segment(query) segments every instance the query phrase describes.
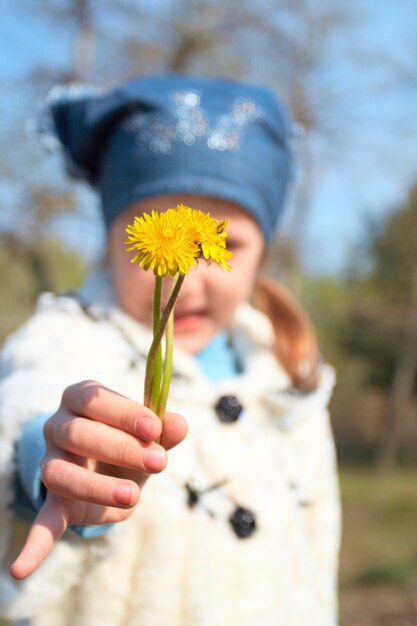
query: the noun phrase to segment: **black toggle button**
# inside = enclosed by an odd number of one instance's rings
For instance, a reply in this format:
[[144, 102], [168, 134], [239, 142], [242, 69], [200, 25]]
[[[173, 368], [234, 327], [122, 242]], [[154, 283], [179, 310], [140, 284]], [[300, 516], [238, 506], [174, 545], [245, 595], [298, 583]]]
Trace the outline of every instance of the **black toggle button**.
[[243, 408], [236, 396], [232, 395], [227, 395], [220, 398], [215, 407], [216, 413], [219, 419], [223, 423], [232, 423], [238, 420], [243, 410]]
[[229, 520], [236, 535], [240, 538], [249, 538], [256, 529], [255, 514], [251, 511], [240, 506], [238, 506], [233, 513], [229, 519]]
[[190, 508], [193, 508], [199, 501], [201, 493], [189, 482], [185, 485], [185, 487], [187, 491], [187, 503]]

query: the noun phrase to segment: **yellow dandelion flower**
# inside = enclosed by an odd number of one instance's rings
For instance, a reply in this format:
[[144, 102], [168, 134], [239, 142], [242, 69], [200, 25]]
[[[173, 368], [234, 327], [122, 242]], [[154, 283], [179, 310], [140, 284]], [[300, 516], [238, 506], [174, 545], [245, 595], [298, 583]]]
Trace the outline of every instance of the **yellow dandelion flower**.
[[128, 225], [126, 229], [128, 237], [124, 244], [128, 244], [127, 251], [136, 250], [136, 255], [132, 258], [131, 263], [138, 262], [145, 270], [152, 269], [155, 275], [160, 276], [170, 275], [174, 277], [177, 273], [186, 274], [199, 255], [199, 246], [195, 239], [195, 234], [188, 222], [180, 212], [174, 209], [159, 213], [153, 210], [150, 214], [145, 213], [140, 217], [135, 217], [133, 225]]
[[[214, 262], [230, 270], [227, 260], [232, 256], [226, 247], [226, 220], [216, 220], [206, 213], [179, 204], [175, 209], [171, 208], [161, 213], [153, 211], [134, 218], [134, 223], [126, 228], [128, 237], [125, 242], [128, 251], [136, 250], [132, 263], [138, 262], [145, 270], [152, 269], [155, 275], [152, 314], [153, 340], [147, 357], [144, 392], [144, 405], [153, 409], [163, 420], [171, 379], [174, 329], [173, 314], [174, 306], [186, 274], [199, 258], [203, 258], [209, 263]], [[164, 277], [168, 275], [174, 277], [167, 303], [161, 309], [161, 297]], [[163, 358], [160, 342], [165, 334], [165, 353]]]
[[190, 223], [195, 235], [195, 239], [198, 244], [200, 250], [200, 254], [209, 264], [213, 261], [228, 270], [232, 269], [226, 261], [233, 255], [226, 247], [226, 242], [227, 234], [225, 228], [228, 222], [227, 220], [218, 220], [210, 216], [210, 213], [205, 213], [197, 209], [193, 209], [184, 205], [178, 205], [177, 210], [184, 215], [184, 219]]

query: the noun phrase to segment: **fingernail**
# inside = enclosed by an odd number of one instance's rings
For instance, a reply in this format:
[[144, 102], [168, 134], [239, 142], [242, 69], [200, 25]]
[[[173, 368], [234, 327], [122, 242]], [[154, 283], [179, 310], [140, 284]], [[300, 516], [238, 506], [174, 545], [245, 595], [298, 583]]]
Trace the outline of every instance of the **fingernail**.
[[159, 471], [163, 469], [165, 465], [166, 459], [166, 454], [164, 450], [160, 448], [150, 448], [144, 452], [144, 464], [147, 469], [151, 471]]
[[156, 436], [157, 432], [157, 424], [155, 420], [151, 417], [143, 417], [138, 420], [137, 427], [137, 431], [140, 436], [152, 439]]
[[130, 505], [132, 500], [132, 486], [124, 484], [120, 484], [115, 487], [113, 494], [114, 499], [119, 503], [125, 505]]

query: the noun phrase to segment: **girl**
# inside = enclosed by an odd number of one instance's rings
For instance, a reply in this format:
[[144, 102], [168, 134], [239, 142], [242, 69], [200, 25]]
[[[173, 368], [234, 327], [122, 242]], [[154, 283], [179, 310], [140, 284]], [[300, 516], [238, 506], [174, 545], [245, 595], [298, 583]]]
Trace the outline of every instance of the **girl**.
[[[281, 104], [265, 89], [225, 80], [173, 76], [142, 77], [107, 93], [63, 93], [50, 102], [49, 128], [64, 146], [72, 173], [88, 178], [100, 192], [108, 234], [110, 269], [93, 274], [78, 295], [42, 295], [35, 316], [5, 344], [1, 362], [0, 410], [2, 441], [0, 484], [2, 502], [0, 546], [3, 569], [0, 585], [0, 606], [4, 616], [37, 626], [132, 626], [329, 625], [337, 623], [336, 576], [339, 539], [339, 509], [334, 448], [326, 409], [334, 378], [332, 368], [320, 362], [315, 334], [304, 312], [286, 291], [260, 275], [261, 262], [281, 212], [292, 169], [289, 119]], [[228, 219], [228, 246], [233, 253], [231, 273], [202, 262], [187, 275], [176, 306], [174, 371], [167, 414], [163, 423], [138, 401], [150, 339], [153, 275], [131, 264], [124, 245], [126, 225], [142, 212], [161, 211], [183, 202], [218, 219]]]

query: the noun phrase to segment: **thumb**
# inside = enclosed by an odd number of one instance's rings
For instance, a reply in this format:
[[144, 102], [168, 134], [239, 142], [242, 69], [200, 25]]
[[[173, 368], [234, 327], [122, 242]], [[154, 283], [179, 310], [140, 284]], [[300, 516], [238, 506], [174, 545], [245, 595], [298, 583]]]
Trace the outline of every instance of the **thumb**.
[[60, 538], [67, 528], [68, 524], [68, 519], [60, 497], [48, 492], [44, 505], [40, 510], [31, 527], [25, 543], [20, 553], [10, 568], [10, 573], [12, 577], [18, 580], [24, 579], [35, 571], [51, 551], [55, 542]]

